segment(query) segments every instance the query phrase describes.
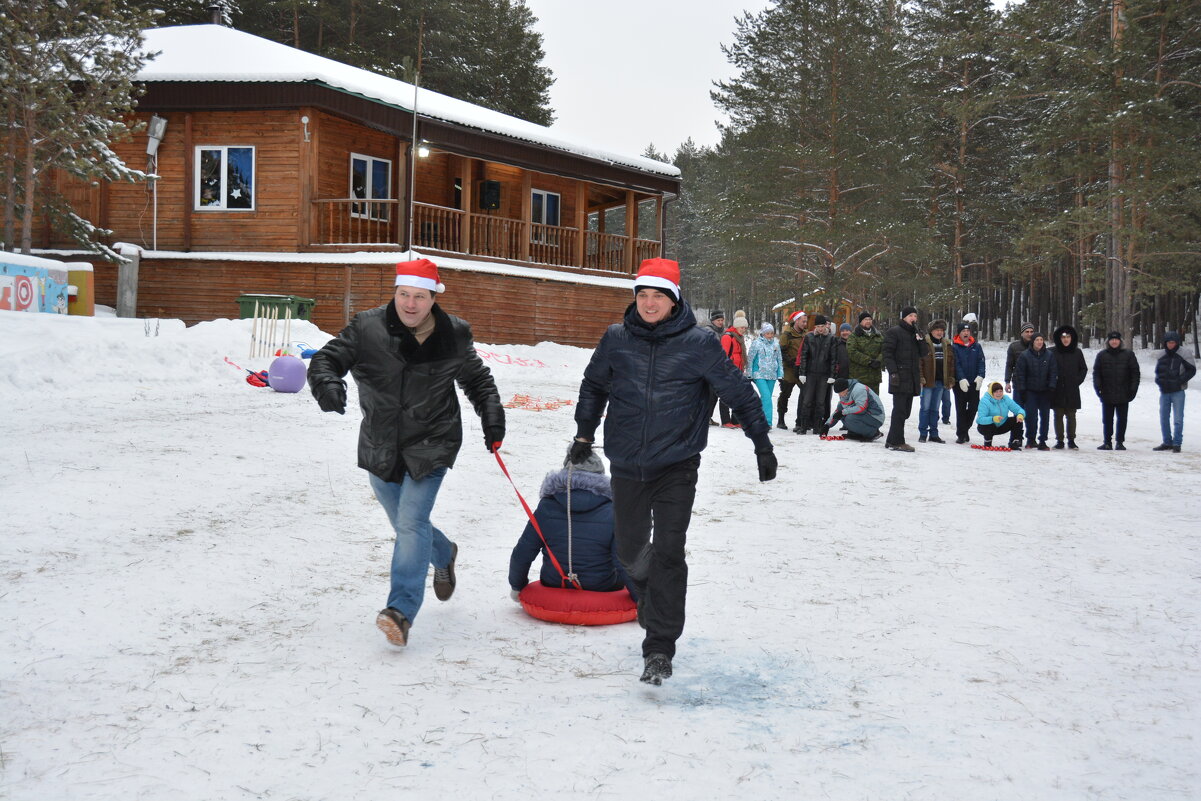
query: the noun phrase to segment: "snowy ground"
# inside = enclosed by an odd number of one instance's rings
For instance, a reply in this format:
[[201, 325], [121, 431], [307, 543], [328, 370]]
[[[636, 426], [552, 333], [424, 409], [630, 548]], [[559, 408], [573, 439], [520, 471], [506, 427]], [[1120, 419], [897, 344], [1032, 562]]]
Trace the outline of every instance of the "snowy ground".
[[[754, 481], [752, 446], [740, 433], [715, 429], [705, 454], [690, 540], [689, 620], [670, 681], [657, 690], [638, 683], [640, 631], [632, 624], [594, 630], [534, 622], [507, 598], [506, 561], [525, 520], [511, 490], [483, 445], [478, 419], [468, 416], [461, 459], [443, 486], [434, 519], [461, 546], [457, 595], [445, 605], [429, 596], [405, 650], [391, 649], [372, 623], [386, 593], [389, 530], [354, 459], [357, 406], [344, 417], [319, 413], [311, 398], [249, 387], [223, 357], [258, 370], [269, 360], [248, 360], [249, 322], [223, 320], [197, 325], [0, 313], [4, 352], [0, 391], [0, 798], [27, 801], [70, 799], [266, 799], [523, 798], [551, 791], [589, 799], [1181, 799], [1201, 797], [1201, 679], [1198, 659], [1201, 397], [1190, 389], [1183, 455], [1160, 454], [1153, 352], [1139, 354], [1145, 374], [1124, 453], [1099, 453], [1099, 408], [1086, 391], [1078, 452], [993, 454], [951, 444], [919, 446], [914, 455], [773, 431], [782, 470], [774, 484]], [[534, 347], [484, 344], [505, 401], [517, 394], [573, 399], [589, 351], [547, 344]], [[549, 411], [510, 410], [504, 456], [527, 498], [560, 460], [573, 429], [571, 406]], [[292, 337], [319, 346], [328, 336], [305, 324]], [[1004, 344], [988, 343], [995, 376]]]

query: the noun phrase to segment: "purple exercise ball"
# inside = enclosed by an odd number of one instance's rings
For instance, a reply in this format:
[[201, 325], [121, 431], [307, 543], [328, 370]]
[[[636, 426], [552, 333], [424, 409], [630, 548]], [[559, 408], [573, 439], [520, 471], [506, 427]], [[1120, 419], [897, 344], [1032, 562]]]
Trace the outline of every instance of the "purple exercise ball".
[[276, 358], [271, 364], [268, 371], [268, 385], [277, 392], [288, 393], [297, 393], [304, 387], [306, 378], [306, 366], [302, 360], [294, 356], [287, 355]]

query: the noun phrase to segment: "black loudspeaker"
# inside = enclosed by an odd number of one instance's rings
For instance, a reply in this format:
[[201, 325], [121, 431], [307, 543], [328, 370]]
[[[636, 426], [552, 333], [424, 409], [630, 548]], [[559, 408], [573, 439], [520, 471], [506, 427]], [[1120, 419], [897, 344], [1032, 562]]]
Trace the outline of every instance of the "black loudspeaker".
[[501, 204], [501, 185], [499, 181], [491, 180], [485, 180], [480, 183], [479, 190], [479, 205], [480, 209], [491, 210], [496, 210], [500, 208]]

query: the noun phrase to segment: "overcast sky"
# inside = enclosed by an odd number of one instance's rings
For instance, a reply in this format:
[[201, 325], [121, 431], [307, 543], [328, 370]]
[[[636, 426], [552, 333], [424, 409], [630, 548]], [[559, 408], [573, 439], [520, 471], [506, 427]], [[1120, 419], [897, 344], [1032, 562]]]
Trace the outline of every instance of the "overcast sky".
[[538, 20], [534, 28], [543, 35], [545, 62], [557, 78], [551, 89], [551, 103], [556, 115], [554, 130], [636, 156], [650, 143], [670, 157], [688, 136], [701, 145], [715, 145], [719, 135], [714, 122], [720, 115], [708, 96], [714, 80], [730, 78], [733, 73], [720, 48], [733, 42], [734, 18], [746, 9], [758, 12], [767, 6], [766, 0], [534, 0], [525, 1]]

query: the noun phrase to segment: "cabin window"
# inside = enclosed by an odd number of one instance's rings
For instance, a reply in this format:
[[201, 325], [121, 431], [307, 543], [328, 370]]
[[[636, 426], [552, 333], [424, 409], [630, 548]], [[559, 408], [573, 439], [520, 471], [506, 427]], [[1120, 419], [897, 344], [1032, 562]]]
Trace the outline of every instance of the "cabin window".
[[255, 147], [201, 146], [196, 148], [196, 164], [195, 209], [200, 210], [253, 210], [255, 206], [254, 193]]
[[[370, 200], [390, 200], [391, 176], [392, 163], [384, 159], [352, 153], [350, 159], [350, 193], [352, 198]], [[380, 220], [388, 220], [390, 203], [352, 203], [352, 216]]]
[[531, 242], [557, 244], [557, 238], [553, 232], [541, 226], [559, 227], [560, 221], [560, 195], [556, 193], [535, 189], [531, 191], [532, 219]]

